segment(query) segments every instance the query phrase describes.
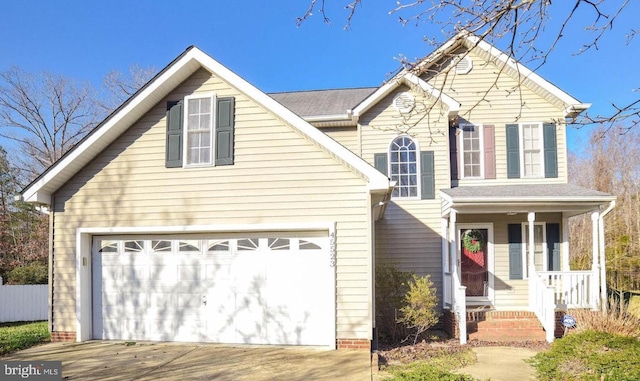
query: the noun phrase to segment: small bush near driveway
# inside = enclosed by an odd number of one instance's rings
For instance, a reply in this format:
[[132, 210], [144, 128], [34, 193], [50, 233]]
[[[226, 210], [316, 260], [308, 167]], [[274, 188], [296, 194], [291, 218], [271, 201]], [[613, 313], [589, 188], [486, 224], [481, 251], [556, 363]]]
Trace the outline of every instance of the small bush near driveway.
[[41, 322], [26, 322], [0, 323], [0, 356], [13, 352], [24, 349], [43, 343], [50, 341], [50, 336], [47, 321]]
[[640, 340], [633, 337], [623, 336], [609, 333], [593, 331], [586, 331], [580, 333], [572, 334], [557, 340], [553, 343], [550, 350], [538, 354], [529, 360], [536, 370], [537, 379], [542, 381], [561, 380], [600, 380], [615, 381], [640, 380]]
[[385, 381], [475, 381], [475, 378], [468, 375], [454, 373], [453, 370], [472, 364], [476, 362], [476, 356], [470, 347], [450, 346], [443, 346], [433, 347], [427, 343], [421, 343], [416, 346], [402, 347], [387, 351], [385, 358], [386, 365], [382, 367], [383, 374], [387, 374], [387, 377], [381, 377]]

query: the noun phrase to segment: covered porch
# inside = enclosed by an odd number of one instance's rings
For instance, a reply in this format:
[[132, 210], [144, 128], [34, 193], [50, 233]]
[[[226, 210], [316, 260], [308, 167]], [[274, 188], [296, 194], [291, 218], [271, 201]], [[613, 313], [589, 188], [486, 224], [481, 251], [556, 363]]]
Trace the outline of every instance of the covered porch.
[[[442, 190], [443, 307], [453, 312], [461, 342], [467, 342], [467, 311], [532, 312], [539, 321], [547, 341], [553, 341], [556, 322], [556, 311], [572, 308], [600, 309], [606, 307], [604, 216], [615, 206], [615, 196], [567, 184], [529, 184], [517, 185], [460, 187]], [[570, 252], [568, 218], [589, 212], [592, 220], [591, 233], [593, 240], [591, 269], [584, 271], [572, 271], [569, 264]]]

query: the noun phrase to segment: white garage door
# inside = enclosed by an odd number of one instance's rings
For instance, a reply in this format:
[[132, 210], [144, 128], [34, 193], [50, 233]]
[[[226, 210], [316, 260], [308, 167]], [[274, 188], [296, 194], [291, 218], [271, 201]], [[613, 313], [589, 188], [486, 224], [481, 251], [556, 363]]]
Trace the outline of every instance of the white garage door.
[[327, 237], [256, 237], [221, 239], [202, 239], [165, 237], [137, 238], [95, 237], [92, 261], [93, 281], [93, 337], [100, 339], [183, 341], [266, 344], [307, 345], [331, 345], [334, 315], [333, 297], [335, 290]]

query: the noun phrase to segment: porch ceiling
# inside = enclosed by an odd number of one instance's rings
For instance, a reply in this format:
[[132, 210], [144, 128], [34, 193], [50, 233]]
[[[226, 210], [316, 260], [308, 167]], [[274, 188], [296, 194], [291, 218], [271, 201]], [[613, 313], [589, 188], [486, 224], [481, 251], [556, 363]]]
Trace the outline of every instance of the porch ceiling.
[[518, 184], [516, 185], [477, 186], [460, 187], [440, 190], [441, 195], [444, 201], [442, 211], [443, 216], [448, 215], [452, 208], [459, 213], [478, 214], [499, 213], [554, 212], [563, 212], [567, 217], [601, 209], [617, 198], [613, 195], [569, 184]]

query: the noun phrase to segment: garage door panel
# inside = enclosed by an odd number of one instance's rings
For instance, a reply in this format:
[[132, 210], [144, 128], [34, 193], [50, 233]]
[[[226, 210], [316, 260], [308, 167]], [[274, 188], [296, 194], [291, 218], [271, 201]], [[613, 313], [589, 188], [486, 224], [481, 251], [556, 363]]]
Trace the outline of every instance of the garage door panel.
[[136, 314], [144, 314], [148, 308], [148, 292], [125, 292], [121, 294], [121, 305], [125, 313]]
[[172, 311], [176, 308], [176, 304], [175, 295], [170, 292], [149, 292], [149, 307], [150, 313], [155, 314], [159, 312], [167, 313], [168, 311]]
[[162, 280], [162, 282], [167, 284], [171, 284], [171, 285], [176, 283], [178, 279], [177, 272], [175, 265], [169, 264], [160, 264], [156, 265], [150, 265], [150, 278], [153, 279]]
[[182, 341], [206, 341], [226, 343], [312, 345], [327, 345], [327, 338], [332, 336], [330, 320], [335, 313], [332, 303], [333, 286], [326, 238], [314, 237], [307, 241], [296, 238], [254, 238], [247, 239], [211, 240], [174, 239], [124, 240], [109, 239], [108, 249], [119, 252], [95, 252], [93, 257], [94, 285], [94, 337], [108, 339]]

